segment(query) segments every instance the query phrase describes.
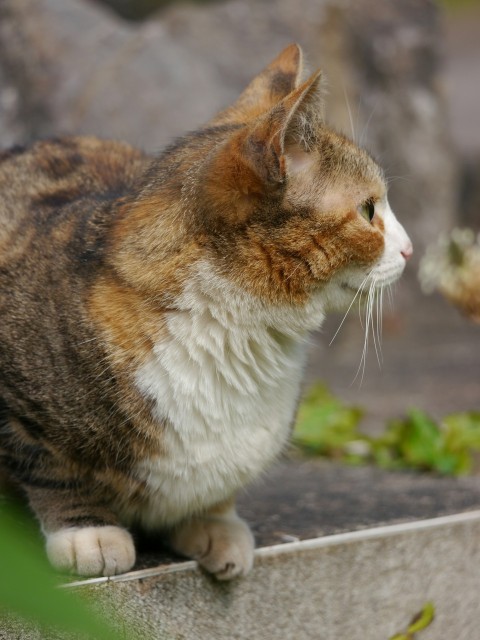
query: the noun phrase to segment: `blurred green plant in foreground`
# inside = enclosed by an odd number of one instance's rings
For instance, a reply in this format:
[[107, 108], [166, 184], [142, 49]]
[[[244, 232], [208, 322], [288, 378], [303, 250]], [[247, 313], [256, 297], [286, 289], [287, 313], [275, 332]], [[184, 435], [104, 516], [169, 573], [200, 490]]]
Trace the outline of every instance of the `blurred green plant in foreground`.
[[[38, 536], [34, 533], [33, 524], [20, 510], [5, 501], [0, 503], [0, 637], [4, 637], [1, 632], [13, 627], [15, 634], [21, 633], [17, 629], [33, 627], [40, 630], [46, 639], [52, 635], [56, 638], [72, 637], [80, 633], [83, 640], [126, 640], [131, 637], [128, 633], [118, 633], [73, 593], [59, 587], [60, 579], [52, 570], [46, 559], [44, 550]], [[12, 637], [25, 637], [21, 634]]]
[[405, 418], [393, 420], [388, 423], [384, 433], [377, 437], [367, 436], [358, 429], [364, 411], [356, 407], [348, 407], [328, 391], [324, 385], [318, 383], [311, 388], [300, 407], [293, 441], [307, 453], [321, 455], [352, 464], [372, 463], [386, 469], [412, 469], [436, 472], [441, 474], [458, 475], [470, 473], [473, 469], [475, 452], [480, 452], [480, 412], [468, 412], [449, 415], [438, 424], [419, 409], [411, 409]]

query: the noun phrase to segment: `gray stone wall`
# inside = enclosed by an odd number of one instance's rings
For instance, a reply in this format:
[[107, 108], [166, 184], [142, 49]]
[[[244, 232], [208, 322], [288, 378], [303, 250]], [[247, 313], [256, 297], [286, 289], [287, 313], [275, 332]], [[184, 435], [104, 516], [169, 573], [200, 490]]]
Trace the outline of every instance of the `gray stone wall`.
[[356, 138], [378, 158], [391, 182], [391, 202], [417, 244], [417, 256], [425, 242], [452, 225], [456, 194], [456, 164], [446, 132], [438, 48], [440, 33], [437, 8], [433, 2], [413, 0], [380, 3], [370, 0], [331, 2], [327, 0], [235, 0], [203, 5], [174, 4], [144, 22], [126, 22], [103, 5], [85, 0], [1, 0], [0, 11], [0, 146], [26, 142], [36, 137], [72, 133], [86, 133], [124, 139], [154, 152], [184, 131], [197, 126], [234, 99], [251, 77], [292, 40], [303, 45], [310, 68], [323, 67], [328, 75], [327, 120], [351, 136], [351, 121]]

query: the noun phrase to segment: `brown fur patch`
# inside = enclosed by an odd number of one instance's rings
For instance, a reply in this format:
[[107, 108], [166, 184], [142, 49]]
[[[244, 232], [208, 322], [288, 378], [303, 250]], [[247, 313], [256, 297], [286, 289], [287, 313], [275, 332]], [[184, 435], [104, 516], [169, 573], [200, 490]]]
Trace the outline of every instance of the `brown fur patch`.
[[166, 330], [164, 314], [162, 308], [156, 308], [136, 290], [120, 282], [114, 278], [105, 276], [97, 281], [93, 285], [88, 303], [88, 307], [91, 318], [109, 344], [109, 350], [113, 361], [120, 367], [131, 370], [134, 365], [138, 366], [148, 357], [152, 347], [161, 337]]
[[113, 231], [111, 239], [112, 253], [111, 263], [122, 280], [148, 296], [152, 296], [159, 308], [175, 308], [175, 299], [182, 291], [191, 266], [201, 257], [201, 233], [194, 237], [189, 231], [188, 226], [181, 223], [182, 214], [176, 201], [170, 201], [165, 197], [149, 196], [139, 199], [136, 203], [122, 205], [118, 223]]

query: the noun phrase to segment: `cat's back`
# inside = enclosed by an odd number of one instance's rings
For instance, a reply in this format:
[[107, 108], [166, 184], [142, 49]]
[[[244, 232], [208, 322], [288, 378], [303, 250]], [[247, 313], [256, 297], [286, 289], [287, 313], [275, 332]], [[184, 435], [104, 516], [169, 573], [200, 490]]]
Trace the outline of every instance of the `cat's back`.
[[84, 310], [85, 294], [99, 276], [105, 260], [109, 237], [119, 204], [141, 184], [142, 175], [150, 162], [149, 156], [123, 142], [100, 140], [94, 137], [67, 137], [39, 141], [26, 148], [14, 147], [0, 153], [0, 311], [2, 318], [0, 329], [0, 347], [22, 342], [32, 350], [38, 335], [52, 335], [51, 327], [63, 312], [73, 323]]
[[131, 187], [143, 172], [150, 159], [140, 151], [124, 143], [98, 139], [94, 137], [65, 137], [38, 141], [28, 147], [16, 146], [0, 152], [0, 251], [5, 254], [12, 239], [10, 235], [21, 227], [25, 236], [25, 225], [34, 224], [37, 230], [51, 221], [73, 205], [90, 200], [105, 200], [118, 198]]

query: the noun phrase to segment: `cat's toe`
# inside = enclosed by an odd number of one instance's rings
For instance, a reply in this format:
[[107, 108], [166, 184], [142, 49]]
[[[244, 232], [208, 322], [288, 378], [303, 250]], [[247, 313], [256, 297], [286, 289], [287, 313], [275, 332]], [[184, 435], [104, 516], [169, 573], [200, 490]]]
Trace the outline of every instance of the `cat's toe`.
[[247, 575], [251, 570], [253, 566], [253, 545], [246, 543], [248, 541], [241, 541], [243, 543], [233, 542], [223, 549], [214, 549], [209, 555], [199, 559], [199, 564], [212, 574], [219, 580], [226, 581], [238, 577]]
[[46, 547], [48, 556], [53, 566], [61, 571], [72, 572], [84, 576], [109, 576], [126, 572], [131, 569], [135, 561], [135, 549], [132, 537], [129, 532], [122, 528], [114, 526], [74, 528], [63, 529], [48, 535]]
[[177, 532], [172, 545], [178, 552], [193, 558], [206, 570], [214, 575], [219, 580], [228, 580], [248, 574], [252, 568], [254, 557], [254, 541], [253, 536], [247, 524], [237, 516], [225, 518], [200, 519], [192, 522]]

